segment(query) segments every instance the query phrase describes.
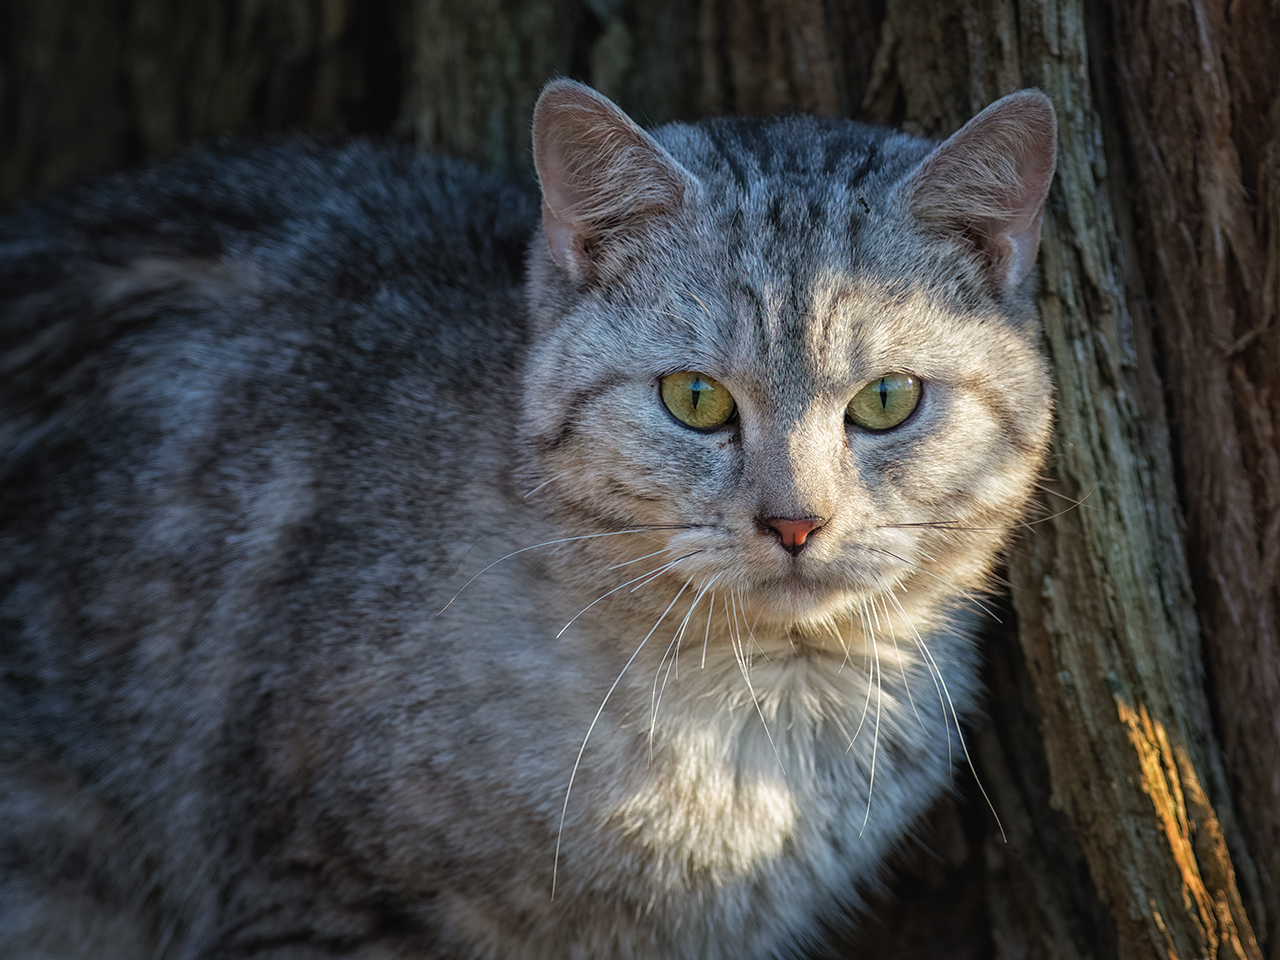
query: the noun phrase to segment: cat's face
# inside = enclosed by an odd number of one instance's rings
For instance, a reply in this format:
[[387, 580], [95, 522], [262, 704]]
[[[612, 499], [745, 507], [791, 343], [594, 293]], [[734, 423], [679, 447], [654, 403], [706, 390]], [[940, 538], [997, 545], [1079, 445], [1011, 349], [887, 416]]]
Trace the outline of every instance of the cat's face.
[[674, 289], [641, 310], [622, 303], [595, 322], [584, 317], [563, 350], [545, 359], [535, 391], [545, 443], [541, 478], [560, 476], [547, 490], [589, 529], [649, 528], [643, 537], [613, 538], [617, 562], [662, 549], [652, 560], [625, 568], [638, 574], [680, 557], [667, 577], [737, 593], [756, 619], [812, 622], [888, 594], [903, 601], [976, 587], [987, 573], [994, 548], [1024, 507], [1048, 429], [1048, 385], [1034, 348], [1005, 324], [960, 314], [919, 289], [897, 297], [875, 283], [828, 272], [814, 279], [799, 310], [785, 303], [792, 293], [765, 281], [756, 290], [728, 289], [708, 277], [688, 296]]
[[[823, 128], [797, 130], [790, 121], [775, 123], [768, 157], [726, 172], [716, 153], [716, 130], [676, 127], [663, 138], [680, 163], [679, 198], [641, 211], [635, 234], [592, 241], [613, 245], [614, 259], [602, 261], [592, 243], [566, 243], [557, 258], [556, 231], [531, 288], [542, 326], [529, 375], [527, 399], [533, 486], [581, 534], [634, 529], [643, 533], [600, 538], [585, 577], [618, 563], [599, 587], [654, 572], [667, 589], [646, 591], [658, 604], [680, 588], [730, 593], [750, 622], [811, 631], [851, 616], [907, 616], [982, 585], [1005, 536], [1023, 510], [1047, 445], [1051, 391], [1026, 304], [1010, 291], [1022, 278], [994, 282], [984, 256], [954, 239], [927, 237], [912, 217], [901, 186], [929, 149], [918, 141], [898, 139], [896, 157], [857, 180], [823, 168]], [[855, 168], [884, 143], [846, 143], [845, 166]], [[549, 205], [566, 205], [551, 189]]]

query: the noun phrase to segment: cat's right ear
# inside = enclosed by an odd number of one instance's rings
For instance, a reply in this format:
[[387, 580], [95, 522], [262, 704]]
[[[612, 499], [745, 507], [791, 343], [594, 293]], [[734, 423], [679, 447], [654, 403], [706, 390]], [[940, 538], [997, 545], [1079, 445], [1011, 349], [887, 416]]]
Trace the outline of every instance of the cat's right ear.
[[611, 101], [587, 86], [559, 78], [548, 83], [536, 104], [533, 121], [533, 146], [535, 165], [542, 192], [543, 228], [553, 260], [578, 283], [609, 273], [624, 260], [625, 247], [675, 215], [695, 194], [699, 182]]
[[1056, 115], [1050, 98], [1036, 89], [1015, 92], [989, 105], [939, 146], [897, 190], [915, 221], [929, 231], [964, 237], [983, 257], [985, 269], [995, 288], [1002, 293], [1018, 286], [1034, 266], [1040, 240], [1044, 203], [1056, 166]]

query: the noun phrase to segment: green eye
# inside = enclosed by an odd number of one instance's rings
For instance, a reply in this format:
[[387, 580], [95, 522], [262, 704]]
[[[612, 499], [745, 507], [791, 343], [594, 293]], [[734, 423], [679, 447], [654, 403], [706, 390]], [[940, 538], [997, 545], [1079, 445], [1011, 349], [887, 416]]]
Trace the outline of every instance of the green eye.
[[847, 405], [847, 415], [852, 422], [866, 429], [876, 431], [888, 430], [901, 424], [917, 407], [921, 393], [920, 381], [906, 373], [888, 373], [873, 380], [861, 389]]
[[709, 376], [695, 371], [681, 371], [662, 378], [660, 383], [662, 400], [672, 415], [683, 424], [697, 430], [713, 430], [727, 423], [735, 413], [736, 407], [733, 397], [723, 385]]

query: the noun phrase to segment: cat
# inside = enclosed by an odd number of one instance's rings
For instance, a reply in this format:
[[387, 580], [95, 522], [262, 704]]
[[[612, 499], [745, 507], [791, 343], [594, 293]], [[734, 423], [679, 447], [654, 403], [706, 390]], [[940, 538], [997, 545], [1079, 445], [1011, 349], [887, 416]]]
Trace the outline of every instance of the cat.
[[757, 958], [801, 951], [848, 912], [966, 757], [959, 719], [977, 700], [979, 598], [1033, 491], [1051, 433], [1051, 389], [1033, 297], [1035, 259], [1055, 154], [1055, 111], [1043, 93], [1022, 90], [992, 104], [942, 144], [838, 119], [718, 119], [643, 131], [603, 95], [571, 80], [552, 80], [537, 103], [532, 133], [539, 191], [457, 161], [369, 142], [218, 144], [15, 211], [0, 221], [3, 360], [0, 366], [0, 956], [40, 959]]

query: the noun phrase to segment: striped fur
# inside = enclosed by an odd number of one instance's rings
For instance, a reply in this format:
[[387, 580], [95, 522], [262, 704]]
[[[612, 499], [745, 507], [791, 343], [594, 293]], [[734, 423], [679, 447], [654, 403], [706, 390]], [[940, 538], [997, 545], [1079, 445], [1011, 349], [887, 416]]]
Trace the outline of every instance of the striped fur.
[[[451, 161], [368, 144], [217, 145], [0, 219], [0, 955], [46, 960], [314, 960], [318, 958], [752, 958], [805, 950], [824, 922], [839, 922], [963, 759], [958, 720], [976, 699], [975, 604], [1031, 493], [1049, 439], [1050, 393], [1027, 268], [1053, 163], [1053, 108], [1035, 92], [1001, 101], [944, 146], [844, 121], [722, 119], [643, 132], [594, 91], [560, 80], [545, 93], [534, 122], [539, 192]], [[660, 378], [687, 369], [714, 378], [735, 396], [737, 416], [708, 433], [687, 429], [662, 405]], [[924, 385], [919, 407], [893, 430], [867, 431], [845, 417], [853, 394], [889, 372], [908, 372]], [[802, 550], [783, 545], [779, 517], [812, 526]]]

